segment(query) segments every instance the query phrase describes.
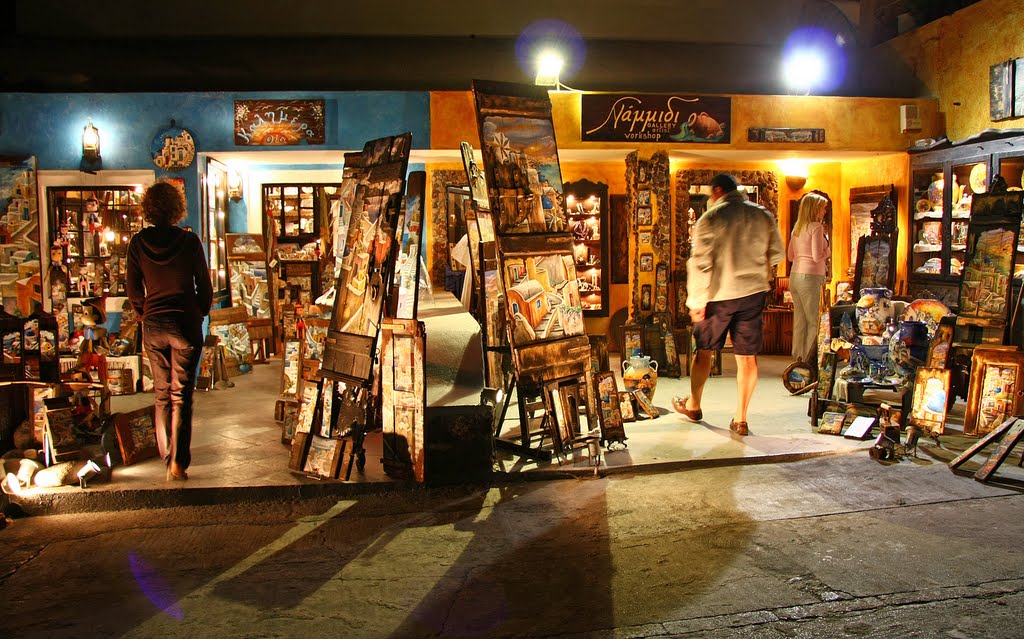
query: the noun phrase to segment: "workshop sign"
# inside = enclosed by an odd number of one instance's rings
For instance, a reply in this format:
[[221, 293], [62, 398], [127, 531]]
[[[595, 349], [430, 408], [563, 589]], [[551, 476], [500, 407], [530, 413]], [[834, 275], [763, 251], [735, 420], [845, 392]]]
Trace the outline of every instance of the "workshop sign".
[[235, 100], [234, 105], [234, 143], [239, 146], [269, 146], [312, 145], [325, 143], [325, 100]]
[[583, 94], [581, 109], [581, 141], [675, 143], [703, 143], [730, 144], [731, 98], [715, 96], [690, 96], [670, 94]]

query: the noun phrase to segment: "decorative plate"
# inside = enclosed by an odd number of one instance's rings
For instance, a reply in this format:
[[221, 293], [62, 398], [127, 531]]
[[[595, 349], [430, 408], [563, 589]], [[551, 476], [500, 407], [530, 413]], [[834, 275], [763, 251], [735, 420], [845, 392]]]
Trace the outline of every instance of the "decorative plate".
[[162, 131], [155, 136], [151, 145], [151, 152], [155, 165], [168, 171], [179, 171], [191, 165], [195, 157], [195, 145], [193, 137], [186, 129], [175, 126], [172, 122], [172, 126]]
[[901, 321], [920, 321], [925, 323], [928, 327], [929, 339], [933, 336], [941, 318], [951, 314], [950, 308], [938, 300], [932, 299], [918, 299], [909, 304], [904, 310], [900, 318]]
[[918, 200], [916, 204], [916, 208], [917, 212], [924, 213], [930, 211], [932, 206], [930, 200], [923, 198]]
[[985, 193], [987, 189], [986, 179], [987, 181], [987, 171], [985, 163], [980, 163], [975, 165], [971, 170], [969, 178], [969, 185], [974, 193]]

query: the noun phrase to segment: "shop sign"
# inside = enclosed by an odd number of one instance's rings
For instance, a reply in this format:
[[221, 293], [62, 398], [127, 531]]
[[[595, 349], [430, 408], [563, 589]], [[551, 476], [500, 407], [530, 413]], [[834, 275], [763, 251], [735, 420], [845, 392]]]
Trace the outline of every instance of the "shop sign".
[[714, 96], [685, 96], [670, 94], [583, 94], [581, 110], [581, 141], [729, 144], [730, 138], [731, 98]]
[[235, 100], [234, 105], [234, 143], [239, 146], [283, 146], [325, 143], [325, 100]]

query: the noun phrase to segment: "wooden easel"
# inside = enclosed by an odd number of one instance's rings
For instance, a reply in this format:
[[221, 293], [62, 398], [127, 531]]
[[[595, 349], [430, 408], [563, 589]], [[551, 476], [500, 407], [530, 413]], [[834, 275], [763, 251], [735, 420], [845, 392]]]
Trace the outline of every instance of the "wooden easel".
[[[1006, 420], [999, 426], [991, 431], [953, 460], [947, 463], [951, 470], [955, 470], [990, 444], [998, 442], [999, 444], [989, 457], [974, 474], [976, 481], [987, 482], [1007, 458], [1015, 447], [1024, 437], [1024, 419], [1017, 417], [1013, 417]], [[1024, 454], [1018, 465], [1024, 465]]]

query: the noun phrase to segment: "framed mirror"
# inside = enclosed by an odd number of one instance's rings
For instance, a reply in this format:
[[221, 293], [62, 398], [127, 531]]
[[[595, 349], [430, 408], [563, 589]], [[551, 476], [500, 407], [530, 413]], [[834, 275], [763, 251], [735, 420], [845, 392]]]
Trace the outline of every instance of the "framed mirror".
[[675, 291], [674, 314], [674, 325], [681, 328], [689, 325], [689, 316], [686, 304], [686, 261], [689, 257], [690, 245], [689, 229], [698, 216], [698, 207], [701, 213], [707, 208], [707, 196], [703, 193], [710, 194], [710, 181], [721, 172], [731, 174], [746, 188], [749, 196], [777, 218], [778, 214], [778, 177], [771, 171], [755, 170], [701, 169], [676, 171], [675, 216], [675, 244], [673, 255], [672, 287]]

